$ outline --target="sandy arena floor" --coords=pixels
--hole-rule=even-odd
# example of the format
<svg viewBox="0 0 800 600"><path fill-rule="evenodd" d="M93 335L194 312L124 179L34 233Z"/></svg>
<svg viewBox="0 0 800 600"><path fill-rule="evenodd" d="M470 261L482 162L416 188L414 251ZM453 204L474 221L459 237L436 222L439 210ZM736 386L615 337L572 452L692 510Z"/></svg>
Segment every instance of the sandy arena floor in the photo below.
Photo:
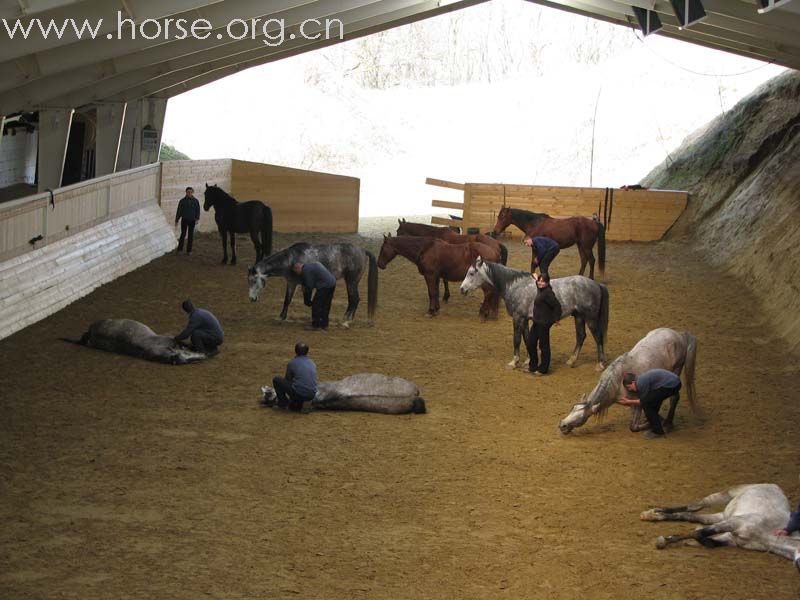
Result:
<svg viewBox="0 0 800 600"><path fill-rule="evenodd" d="M283 282L273 281L257 305L247 300L246 269L253 247L242 238L240 266L222 267L217 236L201 235L194 256L166 256L0 343L0 596L4 598L415 599L541 598L622 599L791 598L800 595L800 578L789 561L776 556L725 548L676 547L662 552L653 547L657 535L691 530L691 523L642 523L639 512L652 505L681 504L737 483L771 481L782 485L795 503L800 495L796 425L800 416L795 389L800 367L760 319L757 300L728 276L714 272L678 244L610 244L607 282L611 290L610 358L628 349L649 330L664 324L699 335L698 390L708 418L698 419L680 405L675 433L655 443L627 431L628 409L613 408L604 423L593 421L571 436L560 436L556 423L596 381L594 345L589 339L576 369L565 367L575 332L567 320L554 330L554 374L541 380L503 368L511 354L511 324L505 313L498 322L478 323L479 298L456 295L435 320L423 317L428 302L423 281L413 266L399 258L382 273L377 326L367 327L365 296L353 329L307 333L308 311L297 298L287 323L274 322L283 297ZM391 416L351 413L287 414L258 407L259 387L283 369L297 339L307 339L323 379L369 370L413 378L428 401L428 415ZM178 303L187 295L220 316L228 336L221 355L205 364L170 367L69 345L57 338L79 336L96 318L125 317L141 320L161 332L178 332L185 322ZM560 255L552 271L558 276L578 269L573 249ZM509 264L524 268L529 256L514 243ZM339 289L332 313L338 321L344 311L344 289ZM297 239L278 236L277 248Z"/></svg>

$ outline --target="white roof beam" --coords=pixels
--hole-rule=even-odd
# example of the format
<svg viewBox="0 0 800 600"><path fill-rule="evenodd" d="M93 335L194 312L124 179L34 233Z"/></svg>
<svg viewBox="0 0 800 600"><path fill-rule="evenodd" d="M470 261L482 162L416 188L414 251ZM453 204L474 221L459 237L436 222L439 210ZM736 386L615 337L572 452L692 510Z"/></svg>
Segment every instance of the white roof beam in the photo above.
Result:
<svg viewBox="0 0 800 600"><path fill-rule="evenodd" d="M90 92L104 96L151 78L179 69L201 64L207 61L257 48L264 49L262 38L231 42L226 34L221 42L212 33L207 40L188 39L164 44L95 65L84 67L65 73L43 78L0 94L0 111L7 106L25 107L41 104L51 98L63 96L71 93ZM312 18L323 19L342 14L342 0L321 0L274 14L270 17L283 19L287 26L295 25ZM382 5L387 0L351 0L352 10L371 5ZM382 13L420 0L404 0L400 5L388 3L380 9Z"/></svg>
<svg viewBox="0 0 800 600"><path fill-rule="evenodd" d="M76 4L82 0L0 0L0 18L15 19L40 13L67 5Z"/></svg>

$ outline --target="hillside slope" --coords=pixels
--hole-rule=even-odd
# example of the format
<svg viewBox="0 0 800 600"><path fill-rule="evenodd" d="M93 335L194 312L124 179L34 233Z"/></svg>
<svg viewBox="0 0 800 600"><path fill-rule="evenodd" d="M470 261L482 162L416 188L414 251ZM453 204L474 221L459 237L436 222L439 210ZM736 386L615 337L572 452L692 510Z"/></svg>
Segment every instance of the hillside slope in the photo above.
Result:
<svg viewBox="0 0 800 600"><path fill-rule="evenodd" d="M729 269L761 298L768 320L796 351L800 349L800 191L800 72L789 71L767 82L741 101L732 109L686 139L681 147L643 179L643 184L653 188L690 190L691 198L688 208L670 232L671 236L688 236L705 254L711 264ZM759 318L756 314L741 315L744 320Z"/></svg>

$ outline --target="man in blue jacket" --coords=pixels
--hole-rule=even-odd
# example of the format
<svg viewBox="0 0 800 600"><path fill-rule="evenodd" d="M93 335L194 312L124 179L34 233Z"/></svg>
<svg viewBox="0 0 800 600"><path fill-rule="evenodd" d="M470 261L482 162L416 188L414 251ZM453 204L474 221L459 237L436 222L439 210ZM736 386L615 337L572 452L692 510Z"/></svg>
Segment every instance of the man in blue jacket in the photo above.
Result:
<svg viewBox="0 0 800 600"><path fill-rule="evenodd" d="M295 347L295 357L288 363L285 377L276 376L273 380L273 387L276 393L278 407L305 413L310 411L310 404L317 392L317 372L315 363L308 357L309 347L304 342L298 342Z"/></svg>
<svg viewBox="0 0 800 600"><path fill-rule="evenodd" d="M177 226L180 219L181 227L181 232L178 244L177 252L181 252L184 246L184 241L188 232L187 254L191 254L192 250L194 229L200 218L200 205L198 200L194 196L194 191L192 187L187 187L185 191L185 197L179 201L176 213L175 224Z"/></svg>
<svg viewBox="0 0 800 600"><path fill-rule="evenodd" d="M617 401L623 406L640 406L650 425L650 430L645 435L645 439L653 439L662 438L665 434L659 412L661 406L664 400L674 396L678 402L680 396L679 392L682 386L679 376L672 372L664 369L652 369L641 374L625 373L623 377L623 385L629 393L634 393L638 398L624 398Z"/></svg>
<svg viewBox="0 0 800 600"><path fill-rule="evenodd" d="M187 299L182 304L183 309L189 316L188 324L184 330L174 338L177 343L190 337L194 350L212 356L218 354L218 347L224 342L224 335L220 323L212 313L205 309L195 308L191 300Z"/></svg>
<svg viewBox="0 0 800 600"><path fill-rule="evenodd" d="M319 262L311 262L307 263L296 263L292 269L301 279L304 291L304 300L306 305L312 307L312 329L320 329L327 330L329 325L329 315L336 284L336 278L326 267Z"/></svg>
<svg viewBox="0 0 800 600"><path fill-rule="evenodd" d="M559 244L549 237L539 236L532 237L526 236L523 242L526 246L531 247L532 253L531 272L533 273L538 265L540 274L549 276L549 267L552 262L559 253L560 249Z"/></svg>

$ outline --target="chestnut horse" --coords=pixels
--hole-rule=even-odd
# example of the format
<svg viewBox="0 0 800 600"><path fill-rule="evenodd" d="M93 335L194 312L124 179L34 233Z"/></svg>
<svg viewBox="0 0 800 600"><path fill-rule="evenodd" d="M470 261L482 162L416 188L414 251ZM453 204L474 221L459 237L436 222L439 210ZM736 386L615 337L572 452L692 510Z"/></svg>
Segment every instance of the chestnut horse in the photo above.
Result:
<svg viewBox="0 0 800 600"><path fill-rule="evenodd" d="M496 261L503 265L507 265L507 260L508 252L506 247L494 238L484 234L462 235L450 228L418 223L408 222L404 219L398 219L398 228L396 232L398 236L408 235L408 236L431 237L440 239L449 243L454 243L459 244L473 242L479 242L497 250L500 254L500 260ZM449 292L447 289L447 282L445 282L447 295L449 298Z"/></svg>
<svg viewBox="0 0 800 600"><path fill-rule="evenodd" d="M605 227L596 217L590 218L579 216L561 219L551 217L544 213L537 213L519 209L504 207L499 212L493 233L497 235L513 224L525 233L527 237L541 236L548 237L557 242L562 249L577 244L581 260L580 275L584 274L587 262L590 266L589 278L594 279L594 271L595 259L593 252L594 243L598 242L599 268L600 274L604 274L606 249L605 238ZM532 262L531 271L535 268Z"/></svg>
<svg viewBox="0 0 800 600"><path fill-rule="evenodd" d="M495 263L500 257L499 252L489 246L476 242L461 244L451 244L435 238L412 236L397 236L385 235L377 263L379 268L384 269L398 254L403 256L418 267L419 272L424 276L428 288L429 300L428 316L435 316L440 311L439 296L439 280L450 281L459 281L463 279L475 259L479 256ZM484 300L479 311L482 321L488 318L497 319L499 307L499 297L490 286L484 286Z"/></svg>

